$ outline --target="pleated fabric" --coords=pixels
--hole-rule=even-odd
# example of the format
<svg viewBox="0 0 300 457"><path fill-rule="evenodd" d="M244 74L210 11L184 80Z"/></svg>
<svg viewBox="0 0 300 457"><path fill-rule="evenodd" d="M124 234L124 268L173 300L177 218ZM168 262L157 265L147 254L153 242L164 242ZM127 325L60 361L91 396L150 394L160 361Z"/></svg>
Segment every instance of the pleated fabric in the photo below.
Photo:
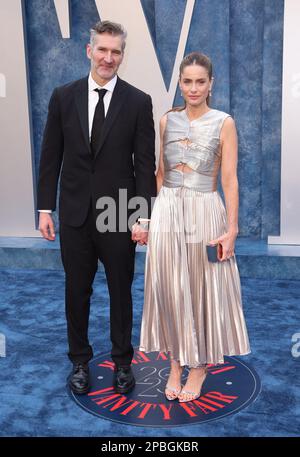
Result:
<svg viewBox="0 0 300 457"><path fill-rule="evenodd" d="M235 256L223 262L212 263L207 260L206 244L226 232L226 211L219 192L200 192L185 187L171 188L163 186L156 200L151 217L145 267L145 293L140 342L140 350L147 352L157 351L170 352L172 358L179 361L182 366L197 367L202 365L224 363L224 355L243 355L250 352L249 343L242 305L240 279Z"/></svg>

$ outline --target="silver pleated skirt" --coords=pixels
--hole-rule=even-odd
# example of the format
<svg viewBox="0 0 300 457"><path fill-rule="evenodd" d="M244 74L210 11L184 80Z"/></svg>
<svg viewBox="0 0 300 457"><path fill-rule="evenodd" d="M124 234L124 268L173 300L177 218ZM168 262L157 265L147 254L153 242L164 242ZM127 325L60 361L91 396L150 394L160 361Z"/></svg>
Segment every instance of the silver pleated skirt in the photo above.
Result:
<svg viewBox="0 0 300 457"><path fill-rule="evenodd" d="M139 350L147 352L160 351L170 353L171 358L179 361L182 366L196 367L208 364L217 364L224 363L224 355L244 355L250 352L248 336L243 312L240 279L235 256L223 262L212 263L207 260L206 244L225 233L227 229L227 219L224 204L218 191L202 192L184 187L171 188L162 186L155 202L151 217L145 267L145 291Z"/></svg>

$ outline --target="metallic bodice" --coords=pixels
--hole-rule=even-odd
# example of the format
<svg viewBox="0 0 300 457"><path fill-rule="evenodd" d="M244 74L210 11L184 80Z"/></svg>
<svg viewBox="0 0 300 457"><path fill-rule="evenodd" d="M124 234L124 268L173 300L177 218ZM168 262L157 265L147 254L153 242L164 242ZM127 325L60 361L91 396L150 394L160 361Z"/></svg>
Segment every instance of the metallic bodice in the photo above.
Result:
<svg viewBox="0 0 300 457"><path fill-rule="evenodd" d="M211 192L217 190L217 179L221 162L220 133L224 120L231 115L215 109L211 109L195 120L190 121L185 110L179 111L172 111L167 114L167 122L164 137L164 178L163 185L166 187L186 187L205 192ZM175 169L178 164L185 164L193 170L189 171Z"/></svg>

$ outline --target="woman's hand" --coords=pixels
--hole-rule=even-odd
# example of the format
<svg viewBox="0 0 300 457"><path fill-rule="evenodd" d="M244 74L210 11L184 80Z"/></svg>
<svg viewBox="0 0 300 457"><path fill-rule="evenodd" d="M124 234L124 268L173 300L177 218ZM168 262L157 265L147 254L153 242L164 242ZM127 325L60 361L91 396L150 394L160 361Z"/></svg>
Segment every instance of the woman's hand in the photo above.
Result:
<svg viewBox="0 0 300 457"><path fill-rule="evenodd" d="M146 230L139 225L140 224L135 223L132 227L132 237L131 235L132 240L137 242L140 245L146 245L148 241L148 230Z"/></svg>
<svg viewBox="0 0 300 457"><path fill-rule="evenodd" d="M214 245L218 243L220 243L222 247L222 257L218 260L223 261L228 259L234 255L235 242L237 235L236 233L228 232L226 232L226 233L219 237L219 238L209 241L209 245Z"/></svg>

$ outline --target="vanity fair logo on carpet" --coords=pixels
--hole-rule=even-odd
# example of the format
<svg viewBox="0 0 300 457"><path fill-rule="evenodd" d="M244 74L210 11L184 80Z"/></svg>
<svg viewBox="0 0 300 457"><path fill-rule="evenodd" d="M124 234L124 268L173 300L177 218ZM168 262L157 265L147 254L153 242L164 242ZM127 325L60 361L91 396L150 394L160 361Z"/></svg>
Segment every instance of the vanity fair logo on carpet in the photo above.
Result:
<svg viewBox="0 0 300 457"><path fill-rule="evenodd" d="M261 388L260 380L254 369L235 357L225 357L225 363L221 365L208 365L208 374L203 387L201 397L191 402L179 404L178 400L168 401L164 395L164 390L169 374L169 360L167 354L155 352L148 354L141 352L136 349L132 363L132 366L136 380L136 385L133 391L128 394L118 394L113 391L113 377L114 363L110 360L110 353L97 356L90 363L91 389L87 395L77 395L72 392L70 394L77 404L89 412L104 419L138 426L169 427L208 422L237 412L246 407L255 400L259 393ZM189 372L186 368L182 380L184 384Z"/></svg>

